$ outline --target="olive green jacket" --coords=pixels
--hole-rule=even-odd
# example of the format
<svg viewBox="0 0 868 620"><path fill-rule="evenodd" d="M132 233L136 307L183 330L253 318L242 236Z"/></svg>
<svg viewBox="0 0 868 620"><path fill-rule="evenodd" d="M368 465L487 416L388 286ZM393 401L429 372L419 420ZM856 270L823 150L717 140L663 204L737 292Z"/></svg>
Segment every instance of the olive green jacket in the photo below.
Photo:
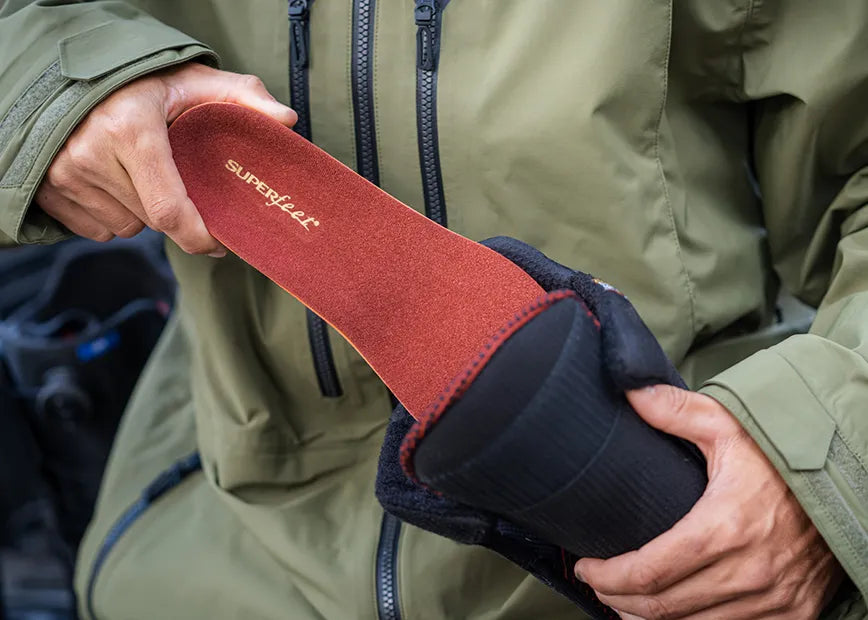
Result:
<svg viewBox="0 0 868 620"><path fill-rule="evenodd" d="M440 175L449 228L473 239L506 234L524 240L559 261L602 277L625 291L691 385L717 398L741 421L785 479L852 580L826 618L865 618L868 583L868 3L863 0L658 0L451 0L443 11L436 98ZM301 305L239 260L187 256L170 244L169 250L180 285L180 318L169 329L143 377L118 436L95 517L80 553L77 582L85 618L384 618L378 566L382 513L372 494L377 452L390 407L386 391L360 357L334 332L330 336L341 396L320 394ZM7 0L0 12L0 230L11 243L48 243L68 234L32 202L36 187L65 138L92 107L122 85L150 71L192 60L260 76L277 99L289 103L287 6L284 0L153 0L83 2ZM374 167L380 186L420 211L426 203L417 135L417 32L413 0L315 0L309 14L309 118L313 140L349 166ZM397 610L406 618L576 618L569 604L497 556L404 526L397 540ZM161 496L105 551L110 529L153 479L176 459L198 450L204 467ZM815 320L801 318L775 312L779 290L817 309ZM360 49L357 36L370 25L369 37Z"/></svg>

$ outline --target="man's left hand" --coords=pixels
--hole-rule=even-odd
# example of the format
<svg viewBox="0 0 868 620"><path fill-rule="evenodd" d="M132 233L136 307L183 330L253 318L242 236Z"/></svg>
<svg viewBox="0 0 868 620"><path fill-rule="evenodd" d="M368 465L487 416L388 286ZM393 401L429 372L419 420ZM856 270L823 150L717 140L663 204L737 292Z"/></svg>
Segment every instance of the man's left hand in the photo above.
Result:
<svg viewBox="0 0 868 620"><path fill-rule="evenodd" d="M785 618L789 620L816 618L843 578L843 570L779 474L726 408L708 396L664 385L627 392L628 399L640 416L652 426L695 443L707 459L709 482L705 492L691 511L676 525L640 549L608 560L582 559L576 565L576 575L591 586L602 601L618 611L622 618L663 619L685 618L698 619Z"/></svg>

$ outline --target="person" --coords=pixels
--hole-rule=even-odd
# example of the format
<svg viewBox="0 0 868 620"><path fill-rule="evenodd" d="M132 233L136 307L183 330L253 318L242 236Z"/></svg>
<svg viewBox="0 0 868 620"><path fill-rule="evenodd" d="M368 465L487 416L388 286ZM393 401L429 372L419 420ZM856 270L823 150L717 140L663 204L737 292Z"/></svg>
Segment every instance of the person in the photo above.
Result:
<svg viewBox="0 0 868 620"><path fill-rule="evenodd" d="M84 618L575 618L575 606L486 549L459 545L384 516L373 494L377 454L391 406L388 393L360 357L282 290L225 250L208 234L173 165L165 126L202 101L230 101L252 107L292 127L404 202L469 238L513 235L559 261L605 279L626 293L695 392L663 386L628 394L635 409L650 424L696 443L709 461L709 487L697 506L671 530L636 551L609 560L582 558L574 569L622 618L865 618L868 589L868 322L868 5L862 0L691 0L675 3L444 0L120 1L7 0L0 14L0 227L10 243L49 243L72 233L99 240L134 235L146 226L164 232L180 289L180 307L140 381L116 439L96 511L78 556L77 587ZM808 334L775 311L780 290L818 309Z"/></svg>

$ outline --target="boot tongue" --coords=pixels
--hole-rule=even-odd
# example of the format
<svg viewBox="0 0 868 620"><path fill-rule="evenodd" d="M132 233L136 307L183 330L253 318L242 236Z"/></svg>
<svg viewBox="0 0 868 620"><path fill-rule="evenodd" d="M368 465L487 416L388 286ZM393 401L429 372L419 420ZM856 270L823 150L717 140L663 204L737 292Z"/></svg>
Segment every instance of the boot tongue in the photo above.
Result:
<svg viewBox="0 0 868 620"><path fill-rule="evenodd" d="M367 361L412 415L419 416L469 363L489 339L522 308L545 293L522 269L492 250L441 227L383 191L280 123L255 111L234 104L216 103L197 106L181 115L168 129L174 157L188 192L212 235L237 255L302 302L340 332Z"/></svg>

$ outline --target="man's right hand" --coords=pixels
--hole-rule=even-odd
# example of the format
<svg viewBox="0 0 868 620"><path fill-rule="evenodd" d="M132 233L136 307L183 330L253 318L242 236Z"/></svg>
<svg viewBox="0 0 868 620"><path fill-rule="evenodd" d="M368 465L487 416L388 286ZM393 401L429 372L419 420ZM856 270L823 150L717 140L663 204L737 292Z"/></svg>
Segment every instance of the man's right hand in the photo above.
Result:
<svg viewBox="0 0 868 620"><path fill-rule="evenodd" d="M47 213L78 235L99 241L107 241L115 236L132 237L147 226L167 235L187 253L222 256L226 251L209 233L187 193L173 160L166 127L185 110L204 102L232 102L253 108L291 127L298 120L295 112L275 100L257 77L224 72L191 62L172 69L139 78L115 92L91 111L71 135L52 163L36 194L36 203Z"/></svg>

